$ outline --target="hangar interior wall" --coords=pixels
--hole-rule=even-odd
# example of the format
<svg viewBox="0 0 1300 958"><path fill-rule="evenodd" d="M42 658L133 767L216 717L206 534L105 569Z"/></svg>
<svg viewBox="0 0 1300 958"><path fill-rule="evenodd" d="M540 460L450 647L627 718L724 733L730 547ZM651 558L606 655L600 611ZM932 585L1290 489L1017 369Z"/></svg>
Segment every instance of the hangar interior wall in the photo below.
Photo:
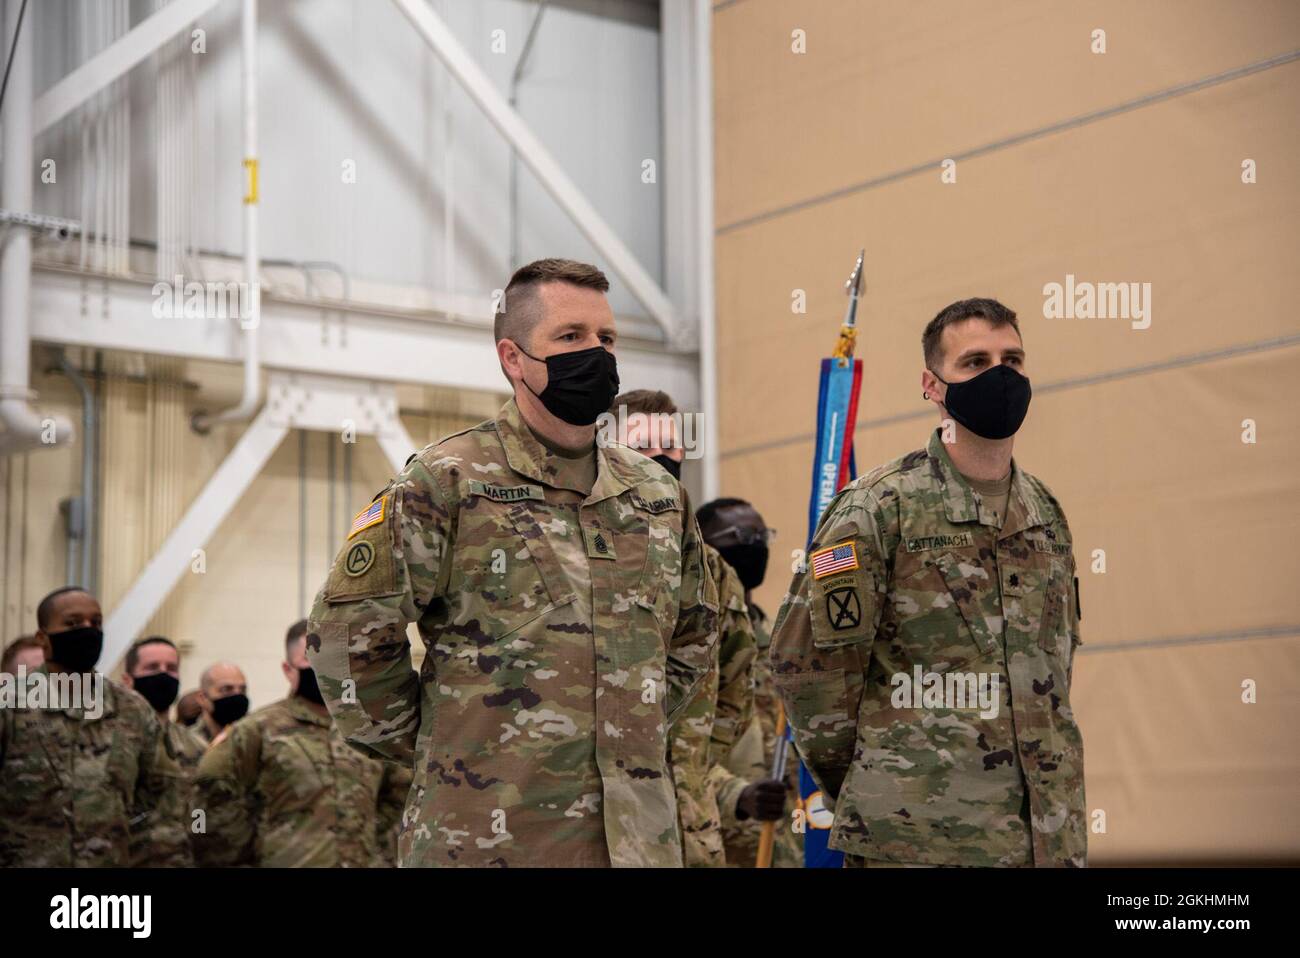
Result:
<svg viewBox="0 0 1300 958"><path fill-rule="evenodd" d="M196 688L201 671L217 659L237 662L248 676L253 708L281 698L285 685L280 669L286 627L306 614L355 513L386 485L393 471L373 438L361 435L350 448L333 433L291 431L211 539L194 547L203 549L202 572L190 567L143 633L168 635L182 648L182 689ZM217 425L206 438L189 429L192 413L232 403L238 391L238 370L207 364L108 353L102 379L92 379L102 414L101 529L97 591L105 614L111 611L246 427L244 423ZM81 443L0 459L0 537L3 541L3 633L5 640L34 631L36 605L46 593L66 582L66 533L58 502L80 491ZM403 386L397 391L403 425L420 446L494 416L504 399L503 394ZM80 397L60 373L33 376L44 409L80 425ZM50 349L37 348L35 370L49 369ZM72 352L73 363L93 369L93 359ZM116 675L121 663L100 663Z"/></svg>
<svg viewBox="0 0 1300 958"><path fill-rule="evenodd" d="M1300 237L1300 62L1288 62L1138 105L1133 100L1300 49L1300 7L1283 1L1237 6L1218 2L917 4L831 0L810 4L742 0L714 5L717 292L722 493L750 498L779 532L759 604L774 615L789 580L789 556L805 542L817 363L830 349L844 308L843 283L859 247L867 248L859 352L866 370L855 440L859 472L923 445L935 419L921 397L920 331L943 305L968 296L993 295L1019 312L1035 394L1016 460L1047 482L1067 509L1082 579L1083 638L1072 695L1085 740L1088 809L1105 815L1105 831L1089 837L1094 864L1300 860L1300 746L1300 603L1293 544L1300 532L1300 444L1290 387L1300 358L1300 327L1289 285ZM1138 319L1046 319L1044 286L1067 278L1096 283L1150 283L1150 326ZM1128 103L1128 108L1021 140L1022 134ZM956 183L941 182L944 158L956 158ZM1091 52L1096 28L1106 30L1106 53ZM1245 420L1255 423L1257 442L1242 442ZM806 314L791 310L798 290L807 294ZM1254 160L1258 181L1243 183L1246 160ZM1247 682L1256 685L1256 704L1242 702Z"/></svg>

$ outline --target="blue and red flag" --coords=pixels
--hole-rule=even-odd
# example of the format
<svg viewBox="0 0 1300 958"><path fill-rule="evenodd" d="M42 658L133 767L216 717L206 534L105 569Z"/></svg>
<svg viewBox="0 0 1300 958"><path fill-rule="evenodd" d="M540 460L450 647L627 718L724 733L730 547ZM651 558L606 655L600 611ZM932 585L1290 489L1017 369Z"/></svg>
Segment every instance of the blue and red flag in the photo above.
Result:
<svg viewBox="0 0 1300 958"><path fill-rule="evenodd" d="M861 251L846 287L850 302L832 356L821 360L817 416L817 435L809 509L808 544L810 552L813 536L823 513L837 492L855 477L853 437L862 378L862 362L854 358L856 343L856 307L861 288L863 255ZM824 808L819 788L801 762L799 773L800 794L805 812L804 855L806 868L839 868L844 855L827 847L832 817ZM819 561L834 563L836 559L832 551L819 556ZM787 724L784 735L791 735Z"/></svg>

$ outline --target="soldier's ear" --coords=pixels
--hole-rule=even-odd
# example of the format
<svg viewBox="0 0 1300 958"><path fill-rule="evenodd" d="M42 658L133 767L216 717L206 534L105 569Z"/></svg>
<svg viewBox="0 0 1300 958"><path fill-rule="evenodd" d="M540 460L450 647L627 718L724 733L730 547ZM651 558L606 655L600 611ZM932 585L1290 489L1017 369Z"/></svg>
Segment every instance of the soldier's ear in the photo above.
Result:
<svg viewBox="0 0 1300 958"><path fill-rule="evenodd" d="M496 342L496 347L501 367L508 380L513 381L522 377L522 362L518 346L510 338L504 338Z"/></svg>

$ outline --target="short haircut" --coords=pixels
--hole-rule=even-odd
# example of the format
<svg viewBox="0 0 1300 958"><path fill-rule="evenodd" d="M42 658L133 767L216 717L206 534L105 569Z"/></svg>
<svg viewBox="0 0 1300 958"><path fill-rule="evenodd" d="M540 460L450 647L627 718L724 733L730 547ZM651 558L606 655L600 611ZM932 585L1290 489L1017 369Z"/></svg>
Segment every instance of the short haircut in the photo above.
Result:
<svg viewBox="0 0 1300 958"><path fill-rule="evenodd" d="M301 619L290 626L287 631L285 638L285 652L286 662L288 659L290 649L296 641L304 637L308 633L309 624L307 619Z"/></svg>
<svg viewBox="0 0 1300 958"><path fill-rule="evenodd" d="M609 411L616 415L619 408L625 406L629 416L635 414L664 414L671 415L678 412L676 405L668 394L659 390L642 389L625 392L616 397Z"/></svg>
<svg viewBox="0 0 1300 958"><path fill-rule="evenodd" d="M0 657L0 672L10 672L18 653L24 650L36 648L41 649L48 654L48 644L34 635L23 635L10 642L4 649L3 653Z"/></svg>
<svg viewBox="0 0 1300 958"><path fill-rule="evenodd" d="M179 648L169 639L162 636L152 636L138 640L130 646L127 652L124 665L125 674L132 674L139 661L141 649L149 645L158 644L163 644L170 647L179 654Z"/></svg>
<svg viewBox="0 0 1300 958"><path fill-rule="evenodd" d="M200 678L200 690L207 694L208 689L216 685L213 675L217 668L228 665L233 665L233 663L219 661L211 664L202 671Z"/></svg>
<svg viewBox="0 0 1300 958"><path fill-rule="evenodd" d="M548 258L532 262L516 270L506 287L494 320L494 339L498 342L506 338L527 347L534 327L542 317L542 306L538 292L545 283L559 282L608 293L609 283L604 273L595 266L568 259Z"/></svg>
<svg viewBox="0 0 1300 958"><path fill-rule="evenodd" d="M44 632L53 616L58 597L71 592L87 592L83 587L68 585L55 590L44 597L38 605L36 614L38 628Z"/></svg>
<svg viewBox="0 0 1300 958"><path fill-rule="evenodd" d="M973 298L955 302L944 308L927 324L922 337L924 360L927 368L935 372L944 359L941 344L943 331L950 325L972 318L981 318L990 322L994 327L1009 325L1020 335L1016 313L995 299L987 298Z"/></svg>
<svg viewBox="0 0 1300 958"><path fill-rule="evenodd" d="M724 497L709 501L700 507L696 514L697 522L702 529L716 517L717 512L724 508L736 506L753 506L746 500L738 498L728 498Z"/></svg>

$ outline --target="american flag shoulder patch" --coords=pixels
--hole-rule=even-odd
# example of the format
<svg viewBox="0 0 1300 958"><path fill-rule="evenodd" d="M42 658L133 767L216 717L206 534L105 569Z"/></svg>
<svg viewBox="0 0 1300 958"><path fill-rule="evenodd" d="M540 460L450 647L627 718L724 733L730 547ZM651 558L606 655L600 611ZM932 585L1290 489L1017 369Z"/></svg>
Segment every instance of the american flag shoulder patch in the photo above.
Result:
<svg viewBox="0 0 1300 958"><path fill-rule="evenodd" d="M814 552L810 557L811 571L815 580L839 572L851 571L860 568L855 545L851 540Z"/></svg>
<svg viewBox="0 0 1300 958"><path fill-rule="evenodd" d="M347 538L349 539L365 529L384 521L386 496L382 496L365 509L358 513L354 518Z"/></svg>

